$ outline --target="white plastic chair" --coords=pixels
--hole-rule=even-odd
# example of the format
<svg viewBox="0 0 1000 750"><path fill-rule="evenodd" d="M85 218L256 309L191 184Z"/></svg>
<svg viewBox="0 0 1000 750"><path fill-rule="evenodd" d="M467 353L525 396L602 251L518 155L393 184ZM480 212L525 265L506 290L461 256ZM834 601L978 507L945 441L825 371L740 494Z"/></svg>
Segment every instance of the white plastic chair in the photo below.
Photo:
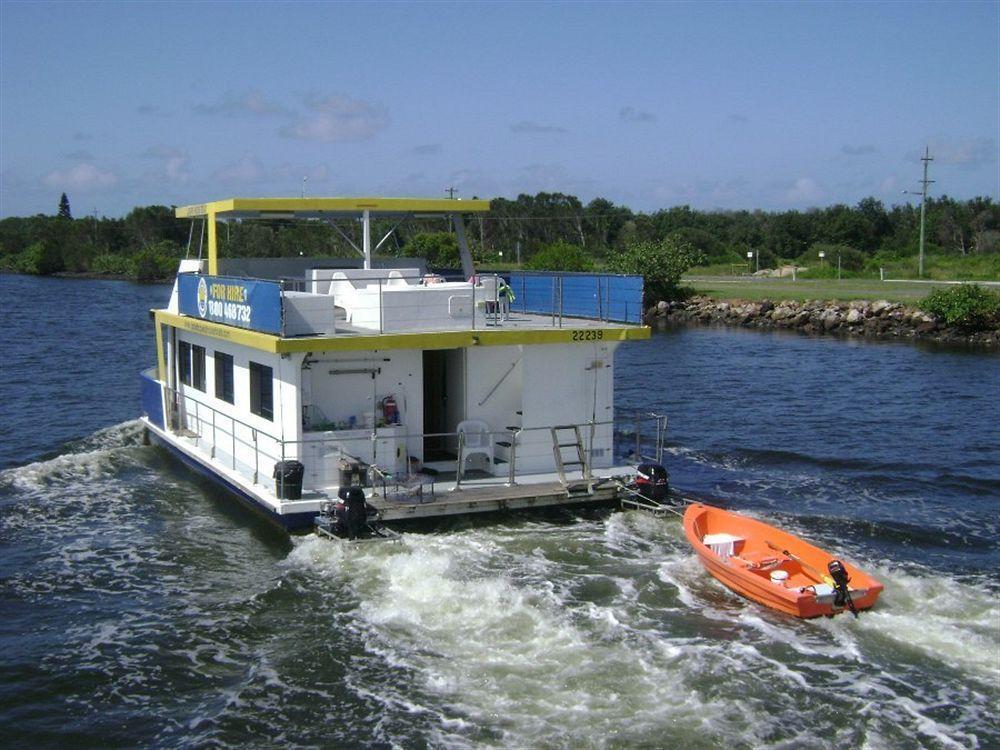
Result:
<svg viewBox="0 0 1000 750"><path fill-rule="evenodd" d="M464 445L460 458L462 465L458 468L464 472L464 463L470 456L481 455L487 457L489 471L492 471L494 459L493 444L488 424L482 420L476 419L468 419L460 422L457 427L457 432L464 437Z"/></svg>

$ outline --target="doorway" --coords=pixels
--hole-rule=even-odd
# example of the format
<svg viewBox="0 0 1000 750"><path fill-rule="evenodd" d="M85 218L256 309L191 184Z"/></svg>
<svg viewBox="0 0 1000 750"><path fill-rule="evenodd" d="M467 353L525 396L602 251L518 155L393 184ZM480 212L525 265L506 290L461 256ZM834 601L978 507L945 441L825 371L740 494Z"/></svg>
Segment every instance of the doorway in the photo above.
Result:
<svg viewBox="0 0 1000 750"><path fill-rule="evenodd" d="M433 436L424 438L424 462L455 460L457 456L457 438L452 435L442 435L442 433L455 433L458 423L465 418L466 366L464 349L446 349L442 350L424 350L423 355L423 394L424 414L423 433Z"/></svg>

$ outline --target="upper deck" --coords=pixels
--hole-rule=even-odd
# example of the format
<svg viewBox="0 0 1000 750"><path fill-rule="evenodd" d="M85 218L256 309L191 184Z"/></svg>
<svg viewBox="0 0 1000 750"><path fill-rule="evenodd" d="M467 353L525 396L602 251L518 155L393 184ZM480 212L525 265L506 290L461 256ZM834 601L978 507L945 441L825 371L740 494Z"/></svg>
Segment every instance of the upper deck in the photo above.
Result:
<svg viewBox="0 0 1000 750"><path fill-rule="evenodd" d="M177 216L204 220L208 229L207 258L183 260L168 309L156 312L158 322L277 353L355 349L433 348L647 338L650 330L642 326L642 277L595 274L550 274L544 273L476 274L465 238L463 214L488 211L490 202L439 199L366 198L263 198L225 200L177 208ZM323 258L221 259L217 255L215 223L219 221L276 218L330 222L363 258L351 262ZM460 282L429 273L414 259L393 260L388 263L408 262L410 267L373 267L372 218L446 217L453 223L464 270ZM348 218L361 224L361 245L357 246L334 222ZM391 230L373 247L377 249L395 230Z"/></svg>
<svg viewBox="0 0 1000 750"><path fill-rule="evenodd" d="M555 343L648 338L649 329L641 325L641 278L593 274L557 274L514 272L507 275L479 275L467 282L453 282L413 269L310 269L304 278L268 279L197 274L197 261L185 261L167 309L156 311L158 322L272 352L423 348Z"/></svg>

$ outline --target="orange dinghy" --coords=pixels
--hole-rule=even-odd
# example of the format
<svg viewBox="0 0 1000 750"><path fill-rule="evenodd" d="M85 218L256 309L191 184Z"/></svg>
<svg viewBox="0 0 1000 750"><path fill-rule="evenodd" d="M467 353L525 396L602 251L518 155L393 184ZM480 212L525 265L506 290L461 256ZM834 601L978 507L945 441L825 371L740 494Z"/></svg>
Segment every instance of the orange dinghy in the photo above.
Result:
<svg viewBox="0 0 1000 750"><path fill-rule="evenodd" d="M759 521L714 507L701 504L694 504L688 507L684 515L685 534L705 567L713 576L737 593L777 610L802 618L830 615L849 609L855 612L872 607L883 589L881 583L853 566L835 559L832 555L792 535Z"/></svg>

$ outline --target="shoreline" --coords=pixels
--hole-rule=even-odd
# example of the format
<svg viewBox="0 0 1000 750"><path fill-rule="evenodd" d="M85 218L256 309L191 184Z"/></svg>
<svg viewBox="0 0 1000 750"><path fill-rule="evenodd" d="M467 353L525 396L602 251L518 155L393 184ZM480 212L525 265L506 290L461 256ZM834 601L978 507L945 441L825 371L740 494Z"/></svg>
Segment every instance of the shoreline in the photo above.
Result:
<svg viewBox="0 0 1000 750"><path fill-rule="evenodd" d="M63 271L50 274L35 274L5 269L0 269L0 275L14 275L41 278L55 278L75 280L106 280L125 281L140 284L163 284L172 283L174 276L151 279L139 280L127 274L117 274L86 271L79 272Z"/></svg>
<svg viewBox="0 0 1000 750"><path fill-rule="evenodd" d="M953 344L964 344L1000 351L1000 329L971 333L946 324L939 319L913 306L886 300L857 300L849 302L814 300L802 302L790 300L771 301L719 300L703 296L696 296L684 301L660 302L647 310L644 322L657 329L672 324L719 325L770 330L789 330L811 335L821 334L888 340L917 340Z"/></svg>

